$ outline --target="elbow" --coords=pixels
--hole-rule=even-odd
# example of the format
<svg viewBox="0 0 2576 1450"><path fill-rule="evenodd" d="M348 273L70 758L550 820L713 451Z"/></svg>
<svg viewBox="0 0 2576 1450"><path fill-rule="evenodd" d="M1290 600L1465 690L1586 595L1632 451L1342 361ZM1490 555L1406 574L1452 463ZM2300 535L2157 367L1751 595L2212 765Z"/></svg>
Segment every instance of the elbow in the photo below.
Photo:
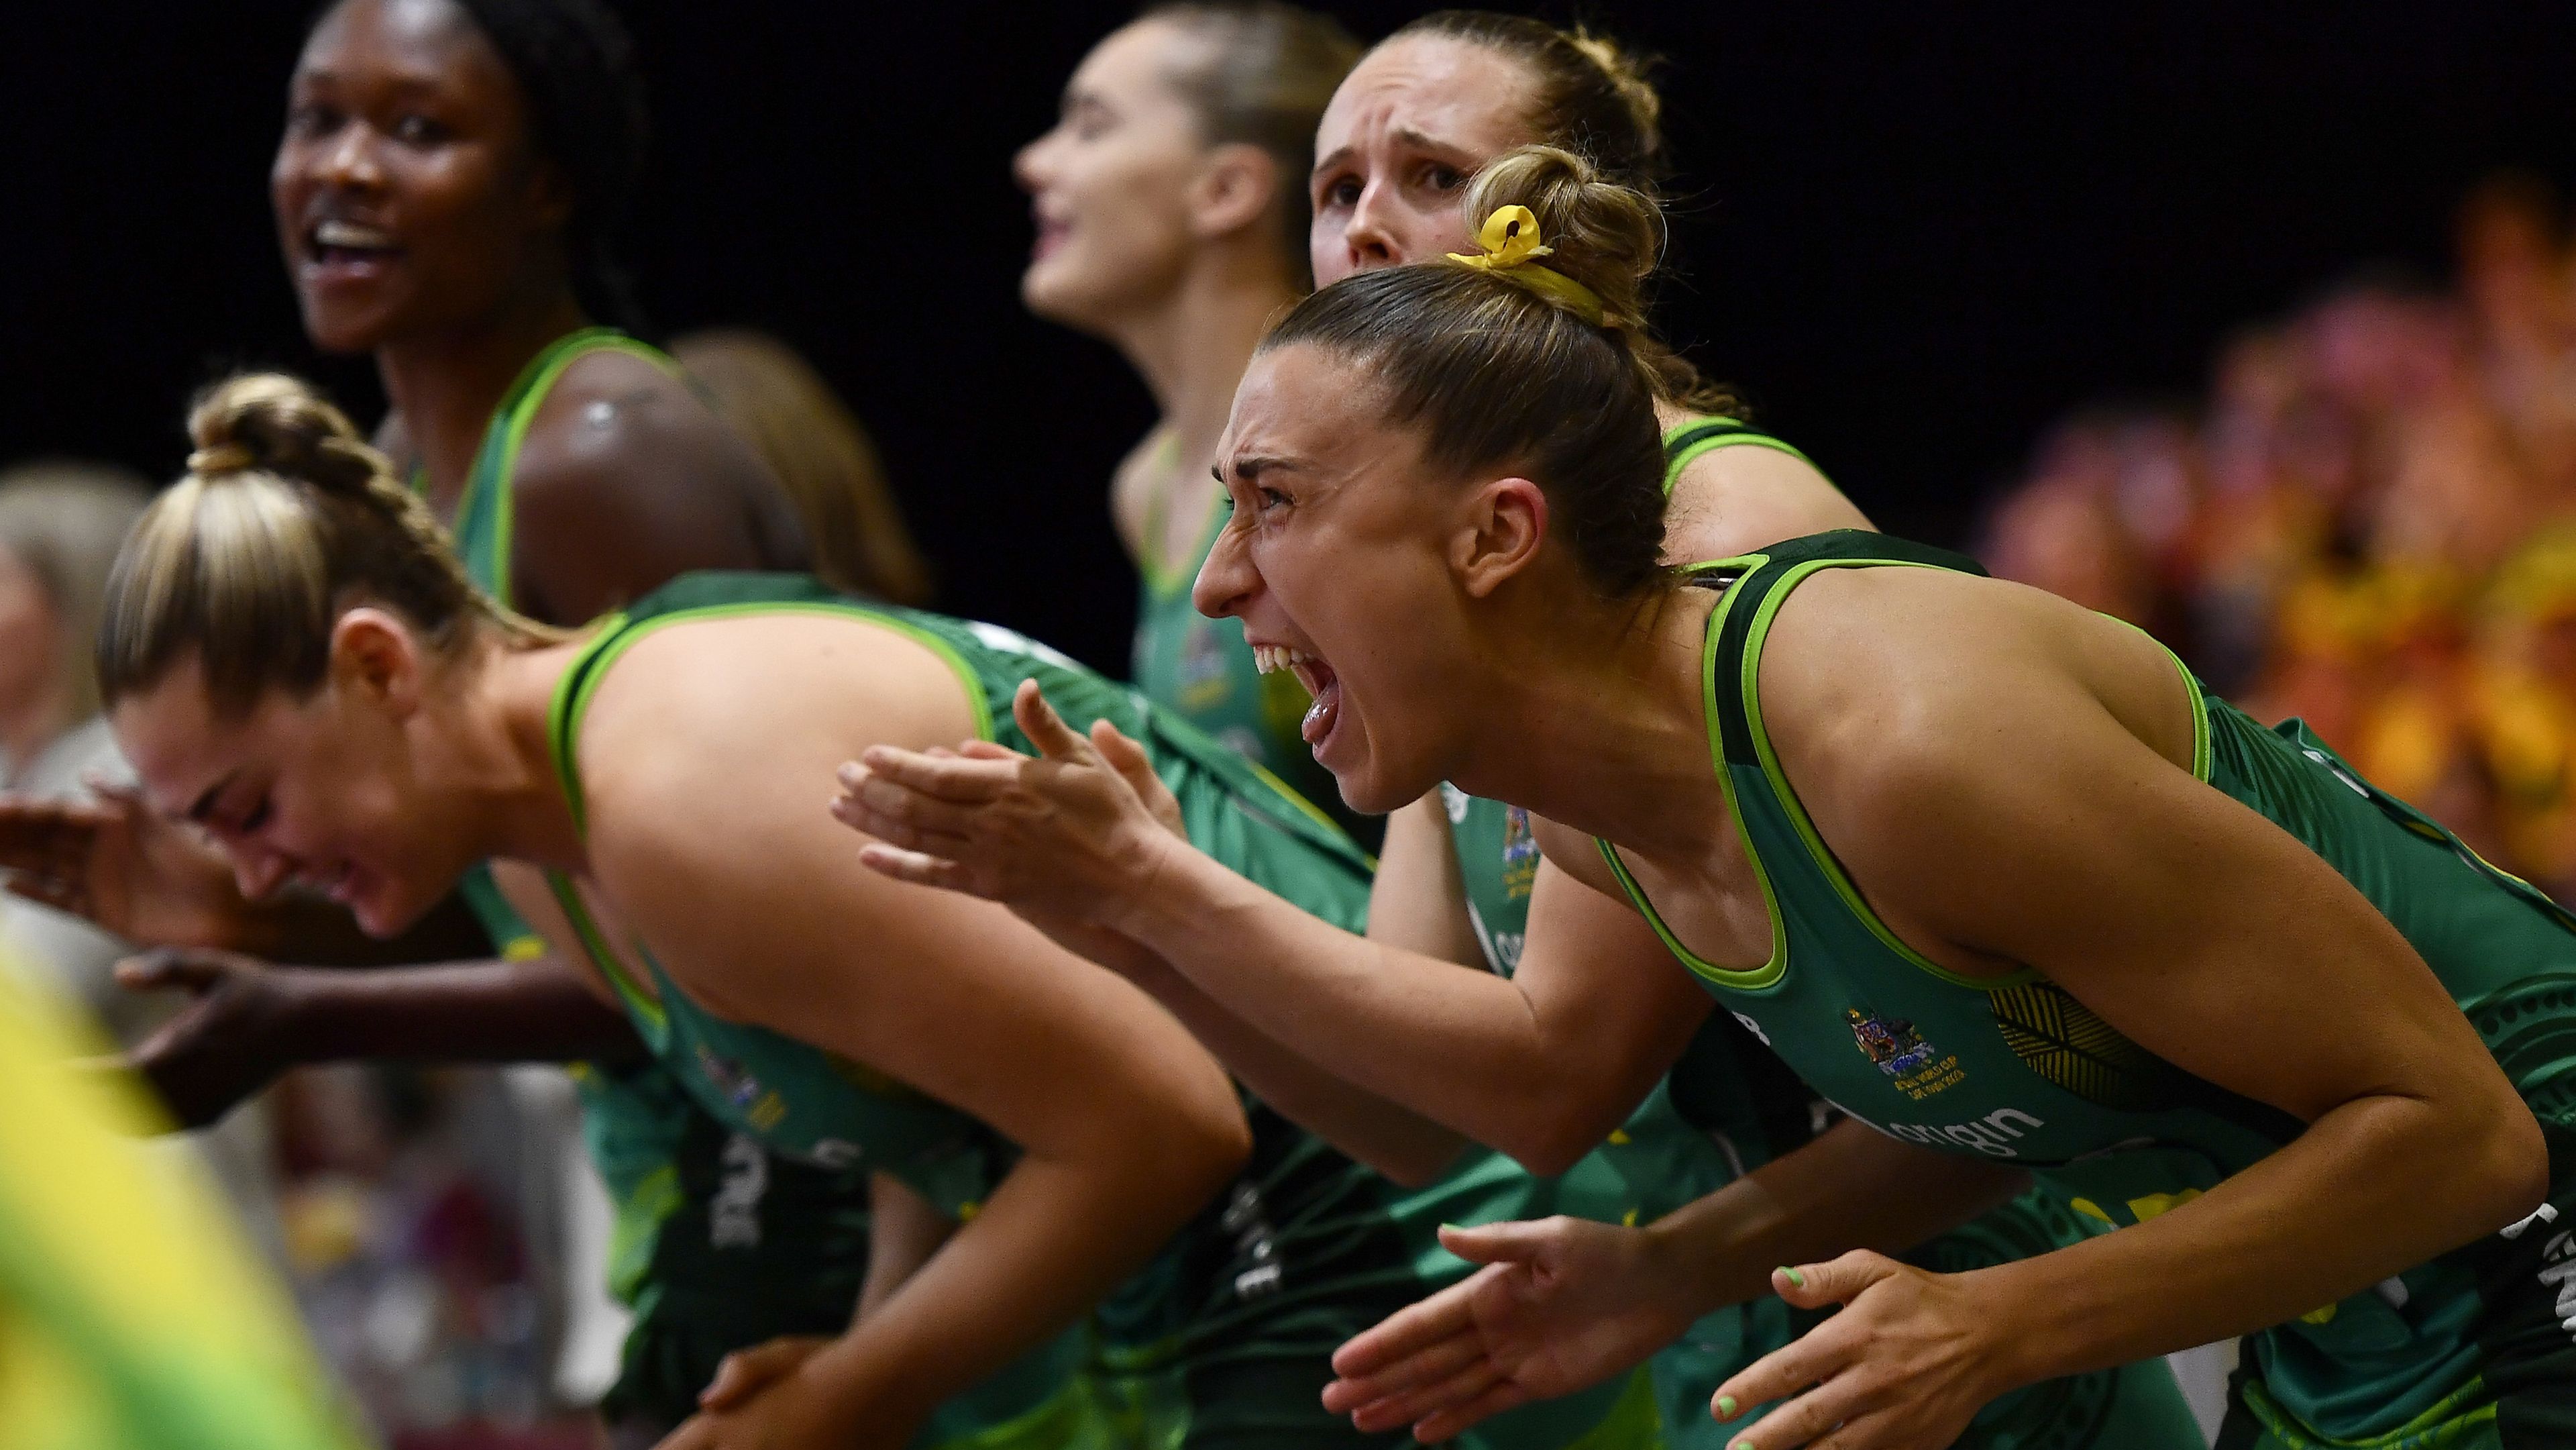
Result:
<svg viewBox="0 0 2576 1450"><path fill-rule="evenodd" d="M1593 1123L1568 1121L1563 1114L1554 1123L1539 1115L1525 1119L1510 1141L1497 1143L1497 1147L1534 1176L1554 1177L1568 1172L1603 1143L1609 1130L1597 1128Z"/></svg>
<svg viewBox="0 0 2576 1450"><path fill-rule="evenodd" d="M1238 1177L1250 1160L1253 1147L1252 1132L1241 1104L1229 1093L1222 1099L1194 1107L1169 1128L1155 1150L1156 1159L1171 1166L1173 1172L1203 1189L1199 1197L1211 1196Z"/></svg>
<svg viewBox="0 0 2576 1450"><path fill-rule="evenodd" d="M2547 1198L2551 1184L2549 1146L2538 1120L2518 1095L2509 1095L2486 1116L2486 1130L2477 1136L2474 1159L2463 1176L2467 1183L2480 1191L2471 1200L2478 1206L2480 1231L2487 1232L2519 1222L2537 1211Z"/></svg>
<svg viewBox="0 0 2576 1450"><path fill-rule="evenodd" d="M1409 1151L1401 1156L1390 1153L1370 1154L1365 1160L1366 1166L1408 1192L1426 1189L1439 1182L1459 1166L1461 1158L1473 1150L1473 1145L1452 1138L1441 1146L1426 1145L1417 1151Z"/></svg>

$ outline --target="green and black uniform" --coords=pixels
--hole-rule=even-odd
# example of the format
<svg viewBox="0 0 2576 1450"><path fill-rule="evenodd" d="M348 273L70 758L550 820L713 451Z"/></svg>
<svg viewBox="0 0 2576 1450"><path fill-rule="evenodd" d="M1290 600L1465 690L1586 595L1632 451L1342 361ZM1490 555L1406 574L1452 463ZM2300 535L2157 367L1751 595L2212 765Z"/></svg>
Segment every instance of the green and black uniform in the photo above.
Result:
<svg viewBox="0 0 2576 1450"><path fill-rule="evenodd" d="M1004 1380L1038 1390L1026 1412L1065 1434L1109 1432L1116 1444L1232 1450L1401 1443L1401 1436L1363 1436L1319 1407L1332 1349L1427 1288L1396 1217L1393 1186L1252 1102L1254 1149L1249 1169L1093 1315L1090 1371L1069 1383L1016 1373ZM1180 803L1189 839L1233 869L1325 918L1355 930L1365 917L1369 863L1340 831L1264 773L1200 732L1040 645L1000 628L850 599L798 575L688 575L605 622L562 678L551 722L555 759L577 821L584 815L575 740L592 694L635 640L674 624L787 613L826 614L909 637L951 665L984 737L1034 755L1006 710L1021 680L1034 677L1075 729L1105 718L1142 743ZM897 1174L953 1216L965 1217L1013 1161L1011 1146L965 1115L801 1041L718 1018L689 1001L645 954L655 990L631 982L594 932L577 893L558 878L557 895L662 1061L711 1114L788 1158ZM958 1429L1008 1427L1016 1444L1064 1442L1021 1432L991 1394L979 1394Z"/></svg>
<svg viewBox="0 0 2576 1450"><path fill-rule="evenodd" d="M616 1072L576 1063L586 1143L615 1208L608 1287L634 1314L617 1379L602 1402L603 1415L675 1425L689 1416L725 1354L777 1336L838 1333L849 1324L864 1275L868 1242L866 1177L773 1158L750 1136L718 1125L657 1065ZM450 529L471 580L505 607L512 605L513 473L524 437L554 384L570 364L597 351L619 351L674 371L667 355L611 329L592 328L565 335L532 359L502 400L479 448ZM505 958L521 959L542 953L544 945L500 896L487 870L478 867L462 882L465 897Z"/></svg>
<svg viewBox="0 0 2576 1450"><path fill-rule="evenodd" d="M1716 998L1843 1111L1904 1140L2029 1167L2080 1214L2106 1226L2133 1224L2174 1208L2259 1161L2303 1131L2297 1119L2198 1078L2133 1044L2036 971L1986 981L1953 974L1907 947L1866 905L1787 783L1762 722L1756 672L1770 623L1793 589L1823 568L1928 567L1980 573L1971 560L1881 536L1840 531L1702 567L1701 581L1725 590L1707 625L1704 683L1712 758L1773 916L1773 953L1763 967L1737 972L1698 959L1668 932L1608 844L1603 853L1664 941ZM2196 777L2275 823L2335 868L2399 930L2446 986L2541 1123L2551 1156L2548 1203L2530 1218L2246 1340L2222 1447L2563 1447L2576 1443L2576 919L2536 891L2486 865L2435 822L2370 785L2296 720L2268 731L2211 694L2176 661L2194 709Z"/></svg>
<svg viewBox="0 0 2576 1450"><path fill-rule="evenodd" d="M1568 1194L1557 1211L1606 1221L1651 1222L1802 1143L1813 1131L1807 1090L1722 1014L1703 1026L1675 1068L1615 1135L1567 1178L1590 1173L1626 1194L1625 1202ZM2025 1389L1990 1406L1961 1444L1981 1450L2052 1446L2131 1450L2199 1450L2202 1439L2166 1367L2157 1361ZM1668 1447L1723 1450L1741 1424L1720 1425L1708 1404L1723 1380L1792 1339L1811 1322L1774 1298L1708 1315L1649 1363ZM1518 968L1540 854L1526 811L1442 785L1441 795L1475 933L1493 971L1508 978ZM1951 1273L2028 1256L2086 1238L2089 1232L2069 1210L2036 1191L1907 1256L1923 1266ZM1691 461L1727 446L1761 446L1805 457L1788 444L1737 420L1718 418L1685 423L1666 432L1668 496Z"/></svg>
<svg viewBox="0 0 2576 1450"><path fill-rule="evenodd" d="M1212 503L1210 517L1186 566L1162 574L1140 559L1140 595L1131 669L1133 680L1149 699L1277 775L1301 796L1316 803L1359 840L1374 842L1383 832L1383 821L1346 810L1334 778L1315 761L1301 734L1301 721L1313 702L1296 676L1287 670L1264 675L1257 667L1239 618L1212 619L1199 613L1190 598L1193 582L1230 514L1230 498L1220 491ZM1163 536L1160 500L1149 511L1145 534L1149 548L1159 548Z"/></svg>

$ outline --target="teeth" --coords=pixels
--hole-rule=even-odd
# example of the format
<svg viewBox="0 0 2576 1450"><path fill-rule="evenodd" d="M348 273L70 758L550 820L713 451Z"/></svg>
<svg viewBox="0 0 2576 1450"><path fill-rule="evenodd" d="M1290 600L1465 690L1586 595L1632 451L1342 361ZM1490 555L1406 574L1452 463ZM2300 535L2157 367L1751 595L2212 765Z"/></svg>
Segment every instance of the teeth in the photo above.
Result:
<svg viewBox="0 0 2576 1450"><path fill-rule="evenodd" d="M388 233L337 220L329 220L321 223L315 228L315 240L321 246L377 249L391 247L392 239Z"/></svg>
<svg viewBox="0 0 2576 1450"><path fill-rule="evenodd" d="M1314 662L1314 657L1293 647L1274 645L1254 645L1254 652L1257 672L1264 675L1291 668L1297 664Z"/></svg>

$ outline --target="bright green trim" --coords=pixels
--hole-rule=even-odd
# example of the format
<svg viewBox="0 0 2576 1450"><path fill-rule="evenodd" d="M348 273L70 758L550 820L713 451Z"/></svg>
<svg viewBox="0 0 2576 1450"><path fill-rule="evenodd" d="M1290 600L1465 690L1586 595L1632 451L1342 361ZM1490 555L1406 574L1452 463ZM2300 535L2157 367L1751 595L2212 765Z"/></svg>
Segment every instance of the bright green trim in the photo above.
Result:
<svg viewBox="0 0 2576 1450"><path fill-rule="evenodd" d="M2293 1415L2270 1394L2259 1377L2249 1377L2240 1393L2247 1409L2280 1444L2293 1450L2441 1450L2454 1446L2492 1445L2492 1438L2482 1433L2497 1420L2499 1408L2480 1376L2473 1375L2465 1384L2404 1425L2377 1435L2356 1439L2327 1438Z"/></svg>
<svg viewBox="0 0 2576 1450"><path fill-rule="evenodd" d="M1732 990L1757 991L1773 987L1785 974L1789 943L1774 889L1743 818L1724 753L1722 719L1716 696L1716 646L1725 620L1739 598L1744 584L1768 559L1759 554L1687 566L1685 573L1709 572L1721 566L1742 564L1745 571L1721 596L1704 630L1701 668L1704 723L1715 773L1731 819L1763 896L1772 939L1770 956L1762 967L1743 972L1707 962L1678 939L1608 841L1595 841L1603 856L1631 900L1668 950L1697 976Z"/></svg>
<svg viewBox="0 0 2576 1450"><path fill-rule="evenodd" d="M1669 457L1663 480L1663 491L1668 499L1676 490L1682 475L1689 465L1711 452L1726 448L1744 446L1765 448L1785 454L1814 468L1813 460L1791 444L1766 434L1754 433L1717 434L1700 440ZM1687 424L1667 432L1667 442L1675 435L1699 424Z"/></svg>
<svg viewBox="0 0 2576 1450"><path fill-rule="evenodd" d="M574 756L574 740L593 693L621 655L646 636L674 624L748 615L803 614L831 616L888 629L927 647L948 665L966 691L979 739L994 739L994 711L975 672L950 642L932 632L853 602L748 601L670 611L629 627L622 612L602 620L600 635L570 664L558 682L550 715L555 727L549 732L555 765L578 831L586 838L586 805Z"/></svg>
<svg viewBox="0 0 2576 1450"><path fill-rule="evenodd" d="M601 351L616 351L639 357L668 374L676 374L677 366L670 358L648 345L608 327L591 327L564 335L538 354L504 396L513 400L505 417L494 420L503 430L502 448L491 478L495 491L494 556L498 562L493 598L504 608L514 608L512 557L515 511L512 506L516 459L535 417L561 373L577 360ZM454 514L460 526L470 517L480 479L471 472Z"/></svg>
<svg viewBox="0 0 2576 1450"><path fill-rule="evenodd" d="M1793 566L1768 592L1756 612L1741 655L1741 689L1749 735L1766 778L1814 862L1850 911L1886 948L1937 979L1958 987L1991 992L2039 980L2042 974L2031 968L1995 978L1972 977L1945 969L1902 941L1869 907L1820 836L1780 766L1764 726L1756 688L1759 662L1767 635L1780 607L1800 584L1817 572L1831 568L1888 567L1939 569L1938 565L1900 560L1874 559L1820 559Z"/></svg>
<svg viewBox="0 0 2576 1450"><path fill-rule="evenodd" d="M2191 769L2195 778L2205 785L2211 781L2213 761L2212 728L2206 699L2195 676L2177 654L2143 629L2127 621L2105 616L2129 627L2151 643L2172 665L2181 679L2192 716L2194 736Z"/></svg>
<svg viewBox="0 0 2576 1450"><path fill-rule="evenodd" d="M595 964L630 1010L645 1020L652 1039L648 1044L657 1054L664 1048L668 1030L666 1010L657 997L643 993L627 974L595 923L570 879L561 872L546 872L547 884L583 946Z"/></svg>

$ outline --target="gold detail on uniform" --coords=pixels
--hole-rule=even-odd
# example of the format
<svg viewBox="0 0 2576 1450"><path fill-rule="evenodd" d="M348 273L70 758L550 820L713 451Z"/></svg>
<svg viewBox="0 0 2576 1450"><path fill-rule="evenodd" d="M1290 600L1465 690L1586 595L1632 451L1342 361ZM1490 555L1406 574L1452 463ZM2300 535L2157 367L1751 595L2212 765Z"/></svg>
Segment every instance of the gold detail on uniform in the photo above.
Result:
<svg viewBox="0 0 2576 1450"><path fill-rule="evenodd" d="M1623 1146L1632 1142L1631 1136L1623 1129L1613 1129L1610 1134L1607 1141L1612 1145Z"/></svg>
<svg viewBox="0 0 2576 1450"><path fill-rule="evenodd" d="M2137 1222L2144 1223L2203 1195L2201 1189L2187 1188L2175 1193L2151 1194L2129 1200L2127 1205Z"/></svg>
<svg viewBox="0 0 2576 1450"><path fill-rule="evenodd" d="M2070 1207L2079 1214L2095 1219L2107 1226L2118 1228L2116 1221L2107 1213L2089 1199L2082 1197L2075 1197L2070 1200Z"/></svg>
<svg viewBox="0 0 2576 1450"><path fill-rule="evenodd" d="M757 1130L765 1132L774 1129L786 1116L787 1108L782 1098L774 1091L764 1095L746 1114L747 1121Z"/></svg>
<svg viewBox="0 0 2576 1450"><path fill-rule="evenodd" d="M2321 1326L2327 1324L2336 1316L2339 1305L2330 1303L2318 1309L2310 1311L2300 1316L2301 1321L2309 1324Z"/></svg>
<svg viewBox="0 0 2576 1450"><path fill-rule="evenodd" d="M980 1211L981 1205L979 1201L969 1201L961 1204L957 1212L958 1219L961 1224L968 1222L975 1218Z"/></svg>
<svg viewBox="0 0 2576 1450"><path fill-rule="evenodd" d="M1621 1221L1623 1227L1634 1228L1638 1221L1641 1210L1637 1207L1631 1207L1624 1214Z"/></svg>
<svg viewBox="0 0 2576 1450"><path fill-rule="evenodd" d="M2098 1106L2142 1112L2168 1103L2174 1069L2116 1031L2055 983L2042 981L1990 991L1989 1005L2004 1041L2030 1070L2064 1090Z"/></svg>

